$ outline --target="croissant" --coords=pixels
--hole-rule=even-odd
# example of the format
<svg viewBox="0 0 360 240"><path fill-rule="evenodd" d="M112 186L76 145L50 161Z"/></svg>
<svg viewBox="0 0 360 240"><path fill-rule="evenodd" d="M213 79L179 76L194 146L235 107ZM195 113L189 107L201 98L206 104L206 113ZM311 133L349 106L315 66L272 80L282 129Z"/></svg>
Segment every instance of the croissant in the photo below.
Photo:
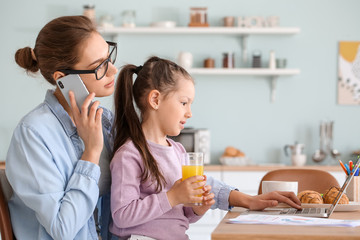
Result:
<svg viewBox="0 0 360 240"><path fill-rule="evenodd" d="M334 187L329 188L323 196L324 200L324 203L331 204L332 204L334 200L338 194L340 189L338 187L332 186ZM339 204L349 204L349 200L345 193L344 193L339 201Z"/></svg>
<svg viewBox="0 0 360 240"><path fill-rule="evenodd" d="M301 192L297 194L297 196L301 202L302 203L308 203L319 204L323 204L323 199L320 193L319 193L315 191L310 190L306 190Z"/></svg>

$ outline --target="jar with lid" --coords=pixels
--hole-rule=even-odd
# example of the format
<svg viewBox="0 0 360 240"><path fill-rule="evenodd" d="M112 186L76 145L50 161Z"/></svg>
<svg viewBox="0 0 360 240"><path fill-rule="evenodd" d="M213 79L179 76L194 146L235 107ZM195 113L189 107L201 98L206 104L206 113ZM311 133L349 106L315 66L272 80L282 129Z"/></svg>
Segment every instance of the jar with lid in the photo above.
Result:
<svg viewBox="0 0 360 240"><path fill-rule="evenodd" d="M224 53L223 54L223 68L233 68L235 67L234 54L233 52L226 52Z"/></svg>
<svg viewBox="0 0 360 240"><path fill-rule="evenodd" d="M88 4L83 6L83 15L87 17L95 24L96 24L95 6L95 5L92 4Z"/></svg>
<svg viewBox="0 0 360 240"><path fill-rule="evenodd" d="M209 25L207 21L207 8L205 7L193 7L191 8L190 9L190 21L189 26L192 27L205 27L209 26Z"/></svg>
<svg viewBox="0 0 360 240"><path fill-rule="evenodd" d="M122 12L122 26L125 27L134 27L136 26L135 21L136 17L136 13L135 10L126 10Z"/></svg>

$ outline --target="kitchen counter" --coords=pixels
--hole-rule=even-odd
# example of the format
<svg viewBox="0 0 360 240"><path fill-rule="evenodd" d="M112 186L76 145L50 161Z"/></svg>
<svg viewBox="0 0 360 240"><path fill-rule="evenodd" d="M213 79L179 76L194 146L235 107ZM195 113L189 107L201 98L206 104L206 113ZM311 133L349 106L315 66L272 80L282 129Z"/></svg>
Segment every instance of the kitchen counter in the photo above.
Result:
<svg viewBox="0 0 360 240"><path fill-rule="evenodd" d="M284 165L282 164L267 165L263 164L265 165L248 165L244 166L230 165L205 165L204 168L205 171L269 171L278 169L289 168L289 169L294 168L316 169L318 169L326 171L343 171L340 165L307 165L299 167L297 166Z"/></svg>
<svg viewBox="0 0 360 240"><path fill-rule="evenodd" d="M326 171L342 171L341 167L336 165L308 165L300 167L295 166L283 165L279 164L275 164L273 165L250 165L246 166L228 165L206 165L204 166L204 170L209 172L210 171L269 171L284 168L299 168L314 169L318 169ZM5 169L5 161L0 161L0 169Z"/></svg>

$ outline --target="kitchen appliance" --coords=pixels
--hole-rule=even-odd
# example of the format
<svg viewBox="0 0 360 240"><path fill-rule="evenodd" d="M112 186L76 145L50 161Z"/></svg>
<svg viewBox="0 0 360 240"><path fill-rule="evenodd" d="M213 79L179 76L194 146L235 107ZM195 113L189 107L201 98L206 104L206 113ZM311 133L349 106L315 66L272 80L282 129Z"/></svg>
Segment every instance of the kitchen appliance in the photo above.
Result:
<svg viewBox="0 0 360 240"><path fill-rule="evenodd" d="M184 128L180 133L178 136L170 136L168 137L174 140L174 141L179 142L184 146L187 152L203 152L204 154L204 164L210 164L210 132L208 129L190 128Z"/></svg>
<svg viewBox="0 0 360 240"><path fill-rule="evenodd" d="M306 156L303 152L305 146L302 144L295 142L295 144L293 145L285 145L284 149L286 157L287 155L288 157L288 151L286 150L290 149L291 151L291 157L292 165L297 166L301 166L305 165L306 161Z"/></svg>

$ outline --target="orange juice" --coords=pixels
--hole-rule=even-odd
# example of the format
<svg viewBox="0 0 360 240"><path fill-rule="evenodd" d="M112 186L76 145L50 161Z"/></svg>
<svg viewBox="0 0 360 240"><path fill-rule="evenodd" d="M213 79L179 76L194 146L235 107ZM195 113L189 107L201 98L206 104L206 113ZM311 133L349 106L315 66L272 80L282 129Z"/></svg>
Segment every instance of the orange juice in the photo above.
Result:
<svg viewBox="0 0 360 240"><path fill-rule="evenodd" d="M183 165L182 168L182 180L184 180L190 177L199 175L202 176L204 171L203 170L203 165ZM199 203L195 203L195 205L202 205L202 203L200 201ZM197 197L201 197L203 195L199 194L201 195L197 195Z"/></svg>
<svg viewBox="0 0 360 240"><path fill-rule="evenodd" d="M198 175L203 175L203 166L201 165L183 165L182 168L182 180L184 180L190 177Z"/></svg>

